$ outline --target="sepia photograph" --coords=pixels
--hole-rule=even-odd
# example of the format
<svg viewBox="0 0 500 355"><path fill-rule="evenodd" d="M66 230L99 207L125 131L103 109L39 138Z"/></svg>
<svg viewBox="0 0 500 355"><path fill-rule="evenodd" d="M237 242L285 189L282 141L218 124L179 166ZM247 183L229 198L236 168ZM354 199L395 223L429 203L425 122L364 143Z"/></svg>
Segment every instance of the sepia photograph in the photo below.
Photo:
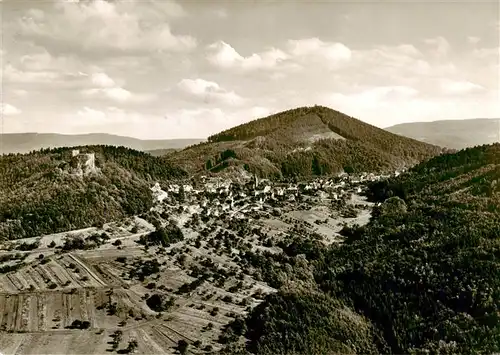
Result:
<svg viewBox="0 0 500 355"><path fill-rule="evenodd" d="M160 354L175 355L360 355L371 354L448 355L500 355L500 1L489 0L0 0L0 355Z"/></svg>

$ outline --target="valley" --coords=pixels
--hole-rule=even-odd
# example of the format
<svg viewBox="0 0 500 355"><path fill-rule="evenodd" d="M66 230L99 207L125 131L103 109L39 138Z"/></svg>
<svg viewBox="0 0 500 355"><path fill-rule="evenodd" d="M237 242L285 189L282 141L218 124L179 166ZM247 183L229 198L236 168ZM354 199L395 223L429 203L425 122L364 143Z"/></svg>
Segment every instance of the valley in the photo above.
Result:
<svg viewBox="0 0 500 355"><path fill-rule="evenodd" d="M190 181L153 185L150 192L155 202L149 212L95 227L3 242L0 247L0 351L4 354L78 353L91 354L111 352L126 353L181 353L204 354L224 348L219 338L231 321L244 317L278 286L267 283L261 267L254 259L267 254L280 254L289 234L300 232L307 239L327 245L342 243L341 231L345 226L367 224L373 206L361 194L367 182L382 178L373 174L341 175L335 177L311 179L295 183L280 183L254 177L244 182L236 182L218 177L203 177L194 187Z"/></svg>

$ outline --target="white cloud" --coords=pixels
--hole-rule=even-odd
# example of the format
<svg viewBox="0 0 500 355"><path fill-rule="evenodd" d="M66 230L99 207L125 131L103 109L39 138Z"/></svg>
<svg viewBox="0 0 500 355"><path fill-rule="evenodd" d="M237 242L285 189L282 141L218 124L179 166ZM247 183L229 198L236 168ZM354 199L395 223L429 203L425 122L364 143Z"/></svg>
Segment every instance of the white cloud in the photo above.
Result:
<svg viewBox="0 0 500 355"><path fill-rule="evenodd" d="M217 9L213 11L213 13L216 17L220 18L224 18L223 19L228 17L228 13L226 9L220 8L222 9Z"/></svg>
<svg viewBox="0 0 500 355"><path fill-rule="evenodd" d="M18 56L14 52L5 59L6 63L3 74L5 81L11 83L39 84L44 83L53 85L57 83L66 85L77 76L78 71L83 67L83 63L74 56L55 56L51 54L44 48L33 45L23 50L24 53L34 51L31 53Z"/></svg>
<svg viewBox="0 0 500 355"><path fill-rule="evenodd" d="M357 93L349 94L336 93L324 96L319 99L319 104L327 105L353 117L359 118L369 123L382 127L386 127L401 121L423 120L434 112L436 112L435 106L427 101L419 99L400 99L395 101L393 98L386 98L386 92L377 88Z"/></svg>
<svg viewBox="0 0 500 355"><path fill-rule="evenodd" d="M281 50L274 48L272 48L260 53L255 53L247 57L241 55L229 44L223 41L219 41L208 46L210 52L207 58L213 65L223 68L237 68L253 70L254 69L270 69L276 67L281 62L285 60L289 57L286 53Z"/></svg>
<svg viewBox="0 0 500 355"><path fill-rule="evenodd" d="M426 39L423 41L427 44L433 47L433 51L435 55L442 56L446 56L449 52L451 49L451 47L449 43L444 37L440 36L438 36L438 37Z"/></svg>
<svg viewBox="0 0 500 355"><path fill-rule="evenodd" d="M218 132L230 126L234 117L217 108L184 109L171 111L163 115L155 115L126 110L115 107L108 107L104 109L97 109L86 106L76 112L63 115L57 119L59 133L106 132L112 132L118 135L130 136L133 131L133 136L145 139L151 139L174 138L193 138L207 136ZM41 126L38 131L46 131Z"/></svg>
<svg viewBox="0 0 500 355"><path fill-rule="evenodd" d="M214 102L218 102L233 105L237 105L242 104L244 100L238 95L233 91L227 91L219 86L217 83L197 78L199 79L183 79L178 83L178 87L184 92L204 100L205 103Z"/></svg>
<svg viewBox="0 0 500 355"><path fill-rule="evenodd" d="M126 102L132 97L132 93L129 91L119 87L112 87L110 88L101 88L87 89L82 91L83 95L94 96L103 95L108 98L117 101L122 102Z"/></svg>
<svg viewBox="0 0 500 355"><path fill-rule="evenodd" d="M11 93L17 96L22 97L26 96L28 95L28 91L23 89L13 89L9 91L11 92Z"/></svg>
<svg viewBox="0 0 500 355"><path fill-rule="evenodd" d="M84 107L83 109L77 111L76 116L80 119L76 122L84 125L93 124L98 124L102 123L102 121L106 119L106 115L103 111L92 109L88 107Z"/></svg>
<svg viewBox="0 0 500 355"><path fill-rule="evenodd" d="M6 64L3 73L3 78L6 82L19 83L31 84L36 83L55 83L53 82L59 80L62 78L61 74L55 72L49 71L28 71L20 70L16 68L10 64Z"/></svg>
<svg viewBox="0 0 500 355"><path fill-rule="evenodd" d="M481 85L478 85L469 81L456 81L443 79L440 86L442 91L446 94L460 95L473 93L478 91L485 90Z"/></svg>
<svg viewBox="0 0 500 355"><path fill-rule="evenodd" d="M136 94L129 91L121 87L107 87L105 88L99 88L85 89L81 91L83 95L90 97L97 98L102 98L109 99L116 102L121 103L146 103L151 101L155 99L155 95L149 94Z"/></svg>
<svg viewBox="0 0 500 355"><path fill-rule="evenodd" d="M344 66L345 70L338 72L339 78L335 81L346 86L353 86L354 82L366 85L407 86L421 89L421 91L431 91L435 90L432 82L438 78L454 77L460 74L460 70L455 63L444 57L440 58L433 56L425 56L419 49L412 45L406 44L393 46L379 45L369 49L361 49L353 50L351 62Z"/></svg>
<svg viewBox="0 0 500 355"><path fill-rule="evenodd" d="M52 42L62 42L74 46L76 38L80 47L100 51L112 50L144 52L153 51L188 51L196 47L197 43L195 38L187 35L178 35L173 33L169 25L161 15L165 13L181 16L183 12L180 5L168 2L148 1L161 11L151 11L151 7L145 6L137 7L134 1L113 2L102 0L95 0L76 3L59 2L54 4L57 11L48 19L26 16L19 20L19 31L22 35L30 37L42 37L48 39Z"/></svg>
<svg viewBox="0 0 500 355"><path fill-rule="evenodd" d="M112 88L108 88L102 89L105 94L110 98L119 101L125 101L129 100L132 96L131 92L120 87L114 87Z"/></svg>
<svg viewBox="0 0 500 355"><path fill-rule="evenodd" d="M250 111L253 118L259 118L266 117L272 114L273 111L266 107L256 106L254 106Z"/></svg>
<svg viewBox="0 0 500 355"><path fill-rule="evenodd" d="M99 87L104 88L111 88L116 86L116 84L114 80L109 77L106 73L92 73L91 78L93 84Z"/></svg>
<svg viewBox="0 0 500 355"><path fill-rule="evenodd" d="M427 97L416 94L416 89L404 87L385 87L381 88L375 87L348 94L342 93L325 94L317 98L317 103L332 107L351 116L358 118L380 127L387 127L401 122L424 121L443 119L459 119L483 117L498 117L500 111L494 91L486 92L484 96L478 97L463 95L457 100L456 95Z"/></svg>
<svg viewBox="0 0 500 355"><path fill-rule="evenodd" d="M164 0L149 0L145 1L141 0L135 0L135 3L139 3L144 4L146 1L147 6L141 8L144 10L156 14L159 18L170 17L176 18L177 17L184 17L188 15L182 6L178 3L174 1ZM129 4L134 5L134 1L130 1ZM138 7L134 6L134 10Z"/></svg>
<svg viewBox="0 0 500 355"><path fill-rule="evenodd" d="M419 91L412 87L404 86L384 86L378 87L373 89L372 91L378 98L387 99L407 99L418 95Z"/></svg>
<svg viewBox="0 0 500 355"><path fill-rule="evenodd" d="M207 81L202 79L182 79L178 84L179 87L185 91L195 95L203 95L210 92L220 92L221 88L217 83L211 81Z"/></svg>
<svg viewBox="0 0 500 355"><path fill-rule="evenodd" d="M1 108L3 115L9 116L13 115L17 115L21 113L22 111L16 107L12 105L5 103L1 103Z"/></svg>
<svg viewBox="0 0 500 355"><path fill-rule="evenodd" d="M135 130L139 127L143 126L147 128L152 116L124 110L113 106L101 109L97 109L86 106L74 113L66 114L59 118L61 132L71 133L80 131L83 128L88 129L88 132L104 132L110 129L118 134L130 135L130 132Z"/></svg>
<svg viewBox="0 0 500 355"><path fill-rule="evenodd" d="M209 52L207 59L215 66L226 69L229 68L236 68L246 70L269 69L283 69L287 71L297 71L305 66L316 65L322 65L329 69L336 69L342 64L349 61L352 56L352 52L348 47L341 43L331 42L324 42L317 38L307 38L309 39L289 40L283 49L277 48L270 48L262 52L254 53L247 57L243 56L234 48L229 44L223 41L219 41L208 46Z"/></svg>
<svg viewBox="0 0 500 355"><path fill-rule="evenodd" d="M474 36L468 36L467 39L468 42L472 44L476 44L480 42L481 40L481 38Z"/></svg>
<svg viewBox="0 0 500 355"><path fill-rule="evenodd" d="M471 52L472 56L477 59L483 59L487 60L491 63L493 63L497 64L498 62L498 58L500 58L500 46L496 47L484 48L474 48Z"/></svg>
<svg viewBox="0 0 500 355"><path fill-rule="evenodd" d="M47 71L70 72L75 72L79 70L83 67L83 63L76 56L72 55L62 56L63 55L56 56L52 54L45 48L31 44L28 49L25 49L24 52L32 52L19 57L19 66L28 71L42 71L47 70ZM18 58L11 57L12 60Z"/></svg>
<svg viewBox="0 0 500 355"><path fill-rule="evenodd" d="M288 43L289 52L294 56L299 57L305 57L309 59L313 56L316 56L331 61L336 62L349 61L352 55L351 51L348 47L341 43L322 42L319 38L314 37L314 38L295 40L289 40Z"/></svg>
<svg viewBox="0 0 500 355"><path fill-rule="evenodd" d="M495 20L497 21L494 21L490 23L490 27L493 27L497 32L500 31L500 20Z"/></svg>
<svg viewBox="0 0 500 355"><path fill-rule="evenodd" d="M361 91L348 95L336 93L327 96L327 101L331 99L334 102L340 102L345 101L349 103L358 102L361 108L363 106L375 108L383 101L391 101L395 106L399 102L412 98L418 94L418 90L411 87L401 86L383 86L377 87L367 88Z"/></svg>
<svg viewBox="0 0 500 355"><path fill-rule="evenodd" d="M103 72L95 72L90 74L84 73L80 73L80 75L88 78L89 82L94 87L81 90L82 95L99 98L106 98L117 102L124 103L128 102L141 103L150 101L154 99L155 95L147 94L135 94L117 84L115 80Z"/></svg>
<svg viewBox="0 0 500 355"><path fill-rule="evenodd" d="M108 107L104 109L97 109L87 106L73 113L64 115L57 118L59 132L63 133L90 132L112 132L119 135L130 136L133 131L133 136L145 139L178 138L203 138L239 124L244 123L267 114L270 110L263 107L254 107L250 109L239 109L235 111L228 111L216 108L177 109L166 111L164 115L156 114L147 114L114 107Z"/></svg>

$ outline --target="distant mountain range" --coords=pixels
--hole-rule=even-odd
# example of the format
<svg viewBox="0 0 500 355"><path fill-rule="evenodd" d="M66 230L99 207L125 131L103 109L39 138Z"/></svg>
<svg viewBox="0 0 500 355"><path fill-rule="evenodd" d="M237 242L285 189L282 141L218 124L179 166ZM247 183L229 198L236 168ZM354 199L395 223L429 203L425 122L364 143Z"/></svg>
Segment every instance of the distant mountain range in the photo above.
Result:
<svg viewBox="0 0 500 355"><path fill-rule="evenodd" d="M340 172L383 171L393 170L411 165L441 153L442 148L391 133L329 108L321 106L296 108L246 123L209 137L208 141L168 155L164 158L191 173L244 171L267 177L285 177L317 175Z"/></svg>
<svg viewBox="0 0 500 355"><path fill-rule="evenodd" d="M444 120L429 122L419 122L405 123L392 126L384 129L390 132L408 137L428 143L444 147L455 149L461 149L474 146L499 142L500 130L499 119L467 119L465 120Z"/></svg>
<svg viewBox="0 0 500 355"><path fill-rule="evenodd" d="M67 147L93 145L102 145L121 146L140 151L155 151L156 155L161 150L173 150L182 149L188 146L202 142L204 139L178 139L156 140L145 140L108 134L104 134L94 133L90 134L70 135L50 133L9 133L5 134L0 134L0 146L2 146L4 154L15 153L24 153L45 148Z"/></svg>

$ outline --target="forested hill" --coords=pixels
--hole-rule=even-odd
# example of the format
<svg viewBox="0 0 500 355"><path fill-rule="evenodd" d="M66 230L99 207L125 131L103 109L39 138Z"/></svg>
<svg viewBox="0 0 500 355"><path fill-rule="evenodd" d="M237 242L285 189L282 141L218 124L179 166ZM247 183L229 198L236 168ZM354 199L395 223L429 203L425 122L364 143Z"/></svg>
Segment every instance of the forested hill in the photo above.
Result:
<svg viewBox="0 0 500 355"><path fill-rule="evenodd" d="M231 166L238 166L251 172L270 177L279 176L300 176L317 175L347 171L381 171L392 170L414 164L442 152L441 148L393 134L326 107L315 106L298 108L286 111L241 125L209 137L207 142L187 148L180 152L170 155L169 159L178 163L191 172L219 172Z"/></svg>
<svg viewBox="0 0 500 355"><path fill-rule="evenodd" d="M380 199L396 196L407 199L416 196L427 196L438 201L458 201L465 199L469 202L482 203L490 203L489 209L493 212L500 209L500 186L498 182L500 178L500 144L496 143L492 145L485 145L464 149L454 154L445 154L434 158L425 163L414 166L410 171L411 175L375 183L372 190L373 198Z"/></svg>
<svg viewBox="0 0 500 355"><path fill-rule="evenodd" d="M152 206L152 198L150 188L154 182L185 177L186 172L148 154L122 147L104 146L87 146L79 148L81 153L95 153L95 172L85 172L85 161L78 162L78 157L72 159L72 148L47 149L27 154L13 154L0 156L0 238L8 238L12 239L28 237L86 227L146 211ZM83 170L78 171L78 165L83 165Z"/></svg>
<svg viewBox="0 0 500 355"><path fill-rule="evenodd" d="M492 354L500 352L500 185L500 144L472 148L455 153L439 156L417 166L396 178L371 184L369 188L370 197L383 203L375 208L371 222L363 227L345 228L342 233L346 239L342 245L326 247L302 235L282 245L282 253L253 256L253 264L262 273L264 280L279 288L278 293L268 297L245 319L236 319L220 340L229 344L227 353L282 354L332 354L336 353L365 354ZM246 338L246 346L239 346L241 338Z"/></svg>

